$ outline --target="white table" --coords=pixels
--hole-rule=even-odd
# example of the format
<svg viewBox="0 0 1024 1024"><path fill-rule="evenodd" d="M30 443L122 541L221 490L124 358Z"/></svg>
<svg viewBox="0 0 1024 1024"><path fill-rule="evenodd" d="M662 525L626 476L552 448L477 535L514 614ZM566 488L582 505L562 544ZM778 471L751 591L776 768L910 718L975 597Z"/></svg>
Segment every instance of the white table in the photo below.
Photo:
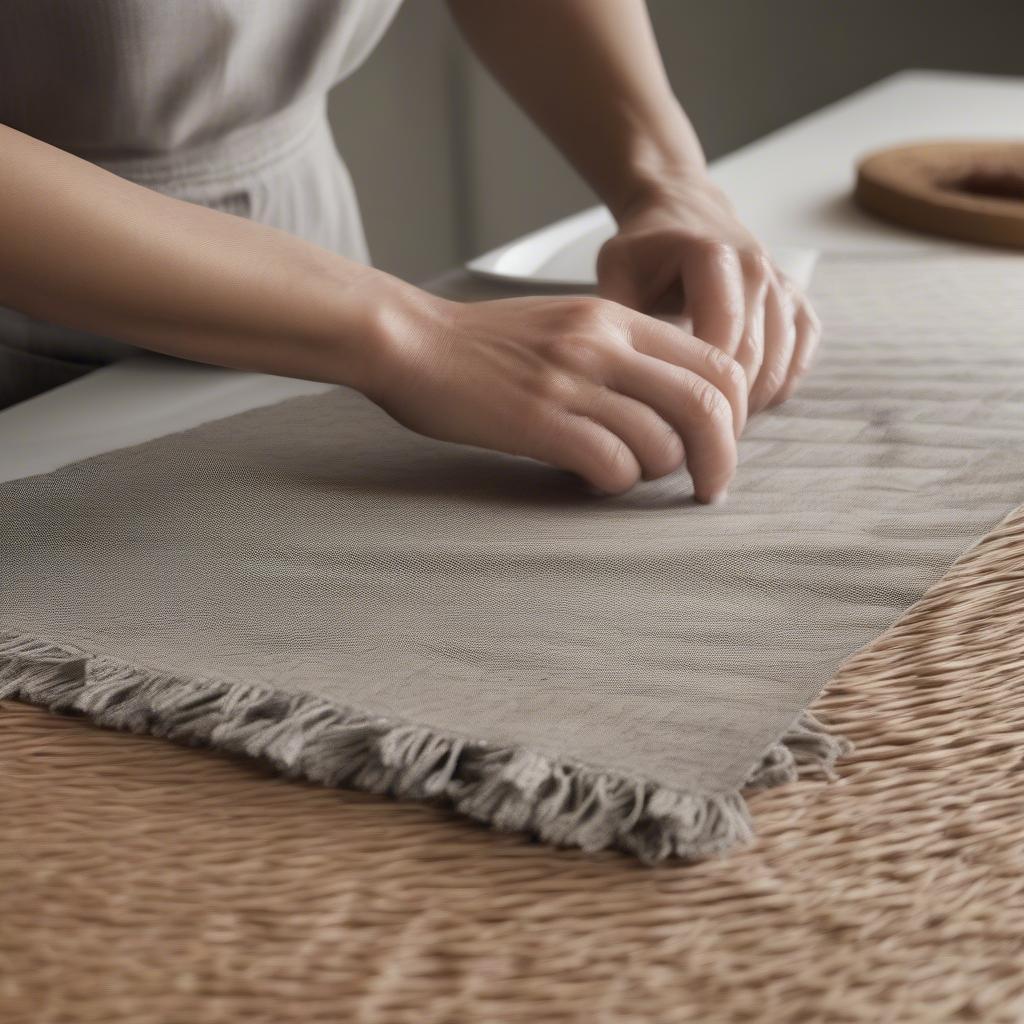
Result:
<svg viewBox="0 0 1024 1024"><path fill-rule="evenodd" d="M949 137L1012 138L1024 135L1024 79L936 72L904 72L878 83L743 148L713 164L713 174L733 198L744 220L759 236L774 243L833 251L919 251L957 244L902 232L872 219L856 209L849 199L856 159L867 151L902 142ZM111 366L0 413L0 480L43 472L79 459L293 395L319 391L319 385L145 357ZM572 258L592 263L597 238L575 249ZM569 219L550 228L566 238Z"/></svg>

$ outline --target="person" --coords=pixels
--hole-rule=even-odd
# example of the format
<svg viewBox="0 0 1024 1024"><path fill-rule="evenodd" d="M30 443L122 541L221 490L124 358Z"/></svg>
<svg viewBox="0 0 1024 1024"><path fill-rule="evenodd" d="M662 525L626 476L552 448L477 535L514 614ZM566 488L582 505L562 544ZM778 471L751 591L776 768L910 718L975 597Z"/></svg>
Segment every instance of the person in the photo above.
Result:
<svg viewBox="0 0 1024 1024"><path fill-rule="evenodd" d="M360 390L406 427L431 437L538 459L579 475L599 492L618 493L686 466L699 502L721 500L735 471L737 439L749 415L789 396L812 359L820 331L810 303L772 263L710 178L698 139L668 82L643 0L447 0L455 21L475 53L595 190L617 220L617 232L599 252L597 296L536 296L470 303L443 300L368 265L353 190L328 131L323 102L329 89L362 61L385 30L401 0L89 0L8 0L0 44L0 376L8 403L137 346L190 360L346 385ZM682 302L686 330L648 315L672 301Z"/></svg>

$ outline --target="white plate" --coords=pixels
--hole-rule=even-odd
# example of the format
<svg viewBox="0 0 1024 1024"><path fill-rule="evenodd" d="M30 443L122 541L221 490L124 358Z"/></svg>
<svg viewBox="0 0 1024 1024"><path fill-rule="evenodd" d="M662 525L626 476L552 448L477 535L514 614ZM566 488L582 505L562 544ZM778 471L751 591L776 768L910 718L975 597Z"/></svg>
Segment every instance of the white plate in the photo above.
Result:
<svg viewBox="0 0 1024 1024"><path fill-rule="evenodd" d="M615 231L614 220L605 207L595 207L564 219L491 251L467 263L467 270L480 276L505 282L576 288L592 288L596 283L596 257L601 246ZM816 250L786 246L769 246L772 257L778 266L805 289L809 283L817 256Z"/></svg>
<svg viewBox="0 0 1024 1024"><path fill-rule="evenodd" d="M605 207L595 207L564 219L493 250L467 263L467 269L481 276L511 282L516 281L556 286L575 287L592 286L596 281L595 271L596 255L602 244L615 232L615 222Z"/></svg>

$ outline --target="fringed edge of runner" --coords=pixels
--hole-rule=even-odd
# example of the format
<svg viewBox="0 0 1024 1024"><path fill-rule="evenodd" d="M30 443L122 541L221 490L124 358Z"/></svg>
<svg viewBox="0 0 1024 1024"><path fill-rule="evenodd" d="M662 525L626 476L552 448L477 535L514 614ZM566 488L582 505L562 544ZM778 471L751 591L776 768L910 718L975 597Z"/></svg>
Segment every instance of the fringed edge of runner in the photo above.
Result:
<svg viewBox="0 0 1024 1024"><path fill-rule="evenodd" d="M529 833L549 843L593 852L614 847L651 864L673 857L697 861L752 840L754 830L743 792L691 793L675 791L647 780L533 752L523 748L472 740L429 727L372 715L307 695L294 695L239 681L182 677L23 635L0 632L0 698L16 698L61 712L81 714L101 726L165 737L189 745L201 745L265 760L284 775L409 799L447 801L460 813L502 831ZM803 769L818 769L831 777L834 762L853 748L805 711L764 755L748 776L746 787L762 788L794 781Z"/></svg>

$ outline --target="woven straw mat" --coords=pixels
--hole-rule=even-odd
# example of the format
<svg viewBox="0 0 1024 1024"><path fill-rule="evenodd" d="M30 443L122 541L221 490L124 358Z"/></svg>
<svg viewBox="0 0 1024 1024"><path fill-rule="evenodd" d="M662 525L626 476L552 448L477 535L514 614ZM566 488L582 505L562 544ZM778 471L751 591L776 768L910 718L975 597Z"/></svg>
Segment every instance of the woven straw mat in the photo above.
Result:
<svg viewBox="0 0 1024 1024"><path fill-rule="evenodd" d="M1018 1022L1024 1020L1024 668L1024 511L1019 510L972 551L888 632L848 664L816 705L820 716L859 745L832 783L812 778L750 797L760 827L757 844L724 860L649 869L614 853L587 856L488 831L441 809L283 781L256 765L146 737L116 734L12 702L0 706L0 875L0 1020L5 1024L232 1024L612 1022Z"/></svg>

